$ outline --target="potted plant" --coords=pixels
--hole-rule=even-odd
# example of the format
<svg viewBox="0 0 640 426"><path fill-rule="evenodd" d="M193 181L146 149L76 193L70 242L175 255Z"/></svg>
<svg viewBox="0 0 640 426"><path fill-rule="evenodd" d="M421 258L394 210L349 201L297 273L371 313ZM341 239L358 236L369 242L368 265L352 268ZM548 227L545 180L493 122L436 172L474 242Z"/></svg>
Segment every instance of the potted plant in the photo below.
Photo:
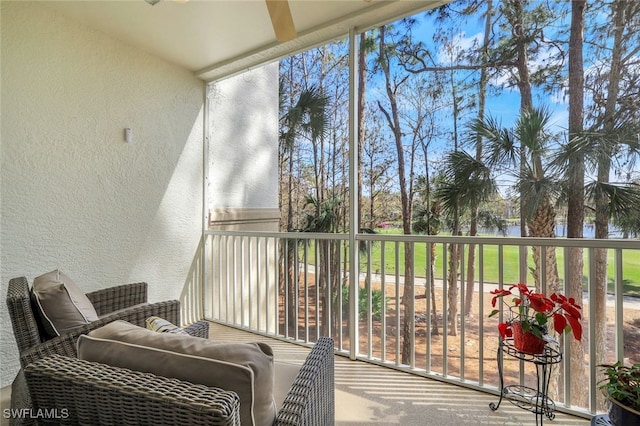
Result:
<svg viewBox="0 0 640 426"><path fill-rule="evenodd" d="M543 353L544 347L547 342L547 326L549 319L553 317L553 327L557 333L567 333L572 332L576 340L580 341L582 336L581 307L573 298L569 298L559 293L554 293L549 296L533 291L524 283L512 285L509 289L497 289L492 291L492 306L495 308L498 299L502 299L510 309L511 316L507 321L500 323L498 327L501 339L513 337L515 348L525 353L536 354ZM499 310L495 309L488 315L491 317L497 314Z"/></svg>
<svg viewBox="0 0 640 426"><path fill-rule="evenodd" d="M640 426L640 364L634 364L631 366L626 366L620 362L610 365L601 365L604 370L604 377L600 382L599 388L603 391L610 404L609 414L609 418L612 423L617 426Z"/></svg>

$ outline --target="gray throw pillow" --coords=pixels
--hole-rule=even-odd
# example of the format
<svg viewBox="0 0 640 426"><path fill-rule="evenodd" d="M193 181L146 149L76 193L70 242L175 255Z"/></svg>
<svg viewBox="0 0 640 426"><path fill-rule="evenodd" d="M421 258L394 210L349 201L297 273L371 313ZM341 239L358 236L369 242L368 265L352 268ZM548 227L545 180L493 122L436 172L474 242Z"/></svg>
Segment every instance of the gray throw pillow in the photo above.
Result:
<svg viewBox="0 0 640 426"><path fill-rule="evenodd" d="M85 325L99 318L92 304L83 291L65 274L59 270L55 270L35 278L32 289L32 297L45 332L51 338L64 334L75 328Z"/></svg>

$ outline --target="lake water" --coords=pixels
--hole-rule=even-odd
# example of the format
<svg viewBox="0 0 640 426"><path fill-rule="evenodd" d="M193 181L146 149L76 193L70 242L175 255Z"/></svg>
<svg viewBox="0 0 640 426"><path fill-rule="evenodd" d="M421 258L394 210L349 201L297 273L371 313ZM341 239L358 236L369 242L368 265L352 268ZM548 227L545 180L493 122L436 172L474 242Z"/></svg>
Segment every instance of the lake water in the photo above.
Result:
<svg viewBox="0 0 640 426"><path fill-rule="evenodd" d="M584 238L595 238L595 225L591 224L585 224L583 233ZM520 225L510 225L507 229L507 236L520 236ZM609 230L609 238L622 238L622 232L616 228L610 225ZM556 224L556 236L561 237L566 237L566 228L565 224ZM484 234L500 236L495 230L491 230L483 229L480 233Z"/></svg>

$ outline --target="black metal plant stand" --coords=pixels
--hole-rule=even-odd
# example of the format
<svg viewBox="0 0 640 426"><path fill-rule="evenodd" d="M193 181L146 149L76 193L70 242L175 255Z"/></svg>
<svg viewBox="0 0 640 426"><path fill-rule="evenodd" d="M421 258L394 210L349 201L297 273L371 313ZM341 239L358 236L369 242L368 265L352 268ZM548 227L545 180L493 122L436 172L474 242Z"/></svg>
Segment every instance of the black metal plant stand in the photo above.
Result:
<svg viewBox="0 0 640 426"><path fill-rule="evenodd" d="M500 341L497 353L497 358L500 388L501 390L499 402L488 404L493 411L497 410L504 399L521 408L536 413L536 425L542 425L545 415L550 421L554 418L555 404L553 400L548 397L548 391L552 369L552 365L560 362L563 356L557 344L551 342L546 345L543 353L534 355L521 352L513 346L513 339L509 338ZM503 367L503 354L534 364L536 368L537 382L537 389L521 385L514 385L504 386Z"/></svg>

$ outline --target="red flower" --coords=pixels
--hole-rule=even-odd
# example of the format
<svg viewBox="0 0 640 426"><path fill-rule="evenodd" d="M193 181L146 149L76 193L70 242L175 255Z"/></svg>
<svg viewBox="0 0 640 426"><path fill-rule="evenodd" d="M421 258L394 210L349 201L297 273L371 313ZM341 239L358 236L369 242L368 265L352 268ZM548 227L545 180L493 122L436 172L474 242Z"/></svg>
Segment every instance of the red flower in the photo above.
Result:
<svg viewBox="0 0 640 426"><path fill-rule="evenodd" d="M495 308L498 298L502 299L511 309L513 316L510 320L497 324L502 339L512 336L511 324L517 321L526 324L526 328L541 337L545 333L548 319L553 317L553 327L556 332L561 333L572 332L576 340L580 341L582 336L581 308L573 298L568 298L560 293L554 293L549 296L531 291L526 284L521 283L510 286L508 290L502 289L497 289L490 292L493 296L491 305ZM499 313L499 309L495 309L489 314L489 318ZM515 296L509 303L505 296ZM518 295L513 294L514 289L518 289Z"/></svg>
<svg viewBox="0 0 640 426"><path fill-rule="evenodd" d="M499 323L498 326L499 332L502 339L504 340L505 338L512 337L512 329L510 325L511 324L503 323Z"/></svg>
<svg viewBox="0 0 640 426"><path fill-rule="evenodd" d="M497 299L506 295L510 295L512 293L508 290L501 289L497 289L492 291L489 293L495 295L492 299L492 307L496 306Z"/></svg>

